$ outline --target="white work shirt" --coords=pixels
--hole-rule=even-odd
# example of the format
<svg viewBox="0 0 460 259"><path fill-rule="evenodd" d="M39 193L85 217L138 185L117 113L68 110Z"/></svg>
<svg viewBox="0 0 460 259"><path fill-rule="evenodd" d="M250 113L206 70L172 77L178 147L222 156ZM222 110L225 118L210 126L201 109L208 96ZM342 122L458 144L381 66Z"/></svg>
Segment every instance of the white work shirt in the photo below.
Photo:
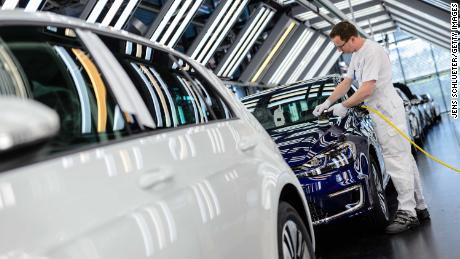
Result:
<svg viewBox="0 0 460 259"><path fill-rule="evenodd" d="M388 55L383 48L377 43L368 39L366 39L362 47L357 51L353 53L346 77L356 80L359 84L360 87L363 82L374 80L376 80L376 86L372 95L364 101L366 105L378 110L391 119L395 120L395 122L399 124L404 122L405 112L402 100L397 93L392 82L392 65Z"/></svg>

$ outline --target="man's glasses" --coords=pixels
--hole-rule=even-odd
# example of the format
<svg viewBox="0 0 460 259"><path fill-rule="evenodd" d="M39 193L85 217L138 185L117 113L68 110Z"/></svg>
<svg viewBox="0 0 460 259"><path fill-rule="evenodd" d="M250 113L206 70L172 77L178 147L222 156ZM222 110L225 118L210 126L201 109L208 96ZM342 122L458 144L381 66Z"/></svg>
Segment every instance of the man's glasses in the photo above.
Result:
<svg viewBox="0 0 460 259"><path fill-rule="evenodd" d="M351 38L349 38L349 39L345 41L342 45L336 45L336 48L341 49L344 47Z"/></svg>

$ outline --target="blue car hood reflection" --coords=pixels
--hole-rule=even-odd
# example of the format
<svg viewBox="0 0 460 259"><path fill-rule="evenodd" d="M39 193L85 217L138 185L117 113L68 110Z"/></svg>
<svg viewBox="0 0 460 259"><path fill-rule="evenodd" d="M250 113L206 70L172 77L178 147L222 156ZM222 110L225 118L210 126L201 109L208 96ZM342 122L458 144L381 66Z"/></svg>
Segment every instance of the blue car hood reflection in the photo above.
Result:
<svg viewBox="0 0 460 259"><path fill-rule="evenodd" d="M317 123L303 123L301 124L276 129L269 131L269 133L276 143L283 157L287 162L291 168L302 165L318 154L321 153L334 146L338 143L343 141L344 137L344 131L334 125L323 129L318 127Z"/></svg>

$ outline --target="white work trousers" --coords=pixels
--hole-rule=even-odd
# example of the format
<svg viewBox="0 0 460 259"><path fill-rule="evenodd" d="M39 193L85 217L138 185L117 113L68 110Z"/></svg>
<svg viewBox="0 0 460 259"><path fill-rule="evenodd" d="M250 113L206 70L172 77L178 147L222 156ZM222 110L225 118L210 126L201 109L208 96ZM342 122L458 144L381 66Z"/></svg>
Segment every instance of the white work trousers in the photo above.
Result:
<svg viewBox="0 0 460 259"><path fill-rule="evenodd" d="M427 207L423 196L419 172L414 158L411 152L411 144L405 139L393 128L382 119L374 114L370 114L376 125L376 132L378 140L383 150L383 154L386 171L390 176L398 194L398 209L408 211L415 216L415 208L420 209L424 209ZM397 107L392 114L384 114L399 128L407 134L408 133L404 107Z"/></svg>

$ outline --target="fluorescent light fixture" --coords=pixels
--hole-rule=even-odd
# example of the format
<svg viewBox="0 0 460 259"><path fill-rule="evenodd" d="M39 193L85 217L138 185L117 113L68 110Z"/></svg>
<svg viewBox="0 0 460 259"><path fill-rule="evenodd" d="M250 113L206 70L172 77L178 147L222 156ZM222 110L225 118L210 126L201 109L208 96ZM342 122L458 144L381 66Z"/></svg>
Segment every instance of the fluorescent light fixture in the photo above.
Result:
<svg viewBox="0 0 460 259"><path fill-rule="evenodd" d="M423 30L417 30L417 25L415 25L409 22L402 20L397 19L396 21L402 26L411 28L414 30L419 31L422 35L426 35L431 37L435 39L437 39L441 41L445 41L446 43L450 41L450 37L443 37L443 36L438 34L439 32L437 29L436 31L424 29Z"/></svg>
<svg viewBox="0 0 460 259"><path fill-rule="evenodd" d="M219 20L214 20L214 23L218 25L216 30L212 34L212 35L207 42L206 46L202 49L196 49L201 52L196 59L196 60L202 64L206 64L213 54L215 50L222 41L227 34L231 27L239 16L241 12L246 5L248 1L245 0L241 1L227 1L232 3L229 9L224 9L220 11L225 14L224 18Z"/></svg>
<svg viewBox="0 0 460 259"><path fill-rule="evenodd" d="M166 14L161 21L161 23L160 23L151 37L150 40L155 41L157 41L158 38L163 31L170 19L177 9L178 6L180 5L181 1L174 1L173 3Z"/></svg>
<svg viewBox="0 0 460 259"><path fill-rule="evenodd" d="M445 35L445 36L450 38L450 28L440 28L437 26L433 26L433 23L431 23L431 20L426 20L430 22L430 23L426 22L425 21L421 19L417 19L417 18L418 17L405 14L397 10L392 8L388 8L389 11L397 17L393 17L394 19L399 21L402 20L406 20L408 24L409 22L414 23L423 28L424 27Z"/></svg>
<svg viewBox="0 0 460 259"><path fill-rule="evenodd" d="M205 43L206 43L210 36L215 30L215 29L219 23L220 24L223 15L228 13L227 11L229 7L232 3L232 1L226 1L222 9L218 14L215 20L210 26L209 28L203 36L202 40L199 43L195 49L190 56L191 56L192 59L195 59Z"/></svg>
<svg viewBox="0 0 460 259"><path fill-rule="evenodd" d="M368 33L371 33L371 30L374 33L380 31L388 29L394 28L397 26L392 22L394 21L390 21L388 22L374 26L367 28L364 30Z"/></svg>
<svg viewBox="0 0 460 259"><path fill-rule="evenodd" d="M240 37L236 38L240 40L238 40L234 48L232 48L231 52L226 55L223 60L223 65L218 68L217 75L227 77L232 75L244 58L247 53L253 45L257 39L263 31L263 30L275 14L274 10L262 5L255 13L254 19L251 19L251 23L245 28Z"/></svg>
<svg viewBox="0 0 460 259"><path fill-rule="evenodd" d="M79 68L64 48L59 46L55 46L54 48L58 54L64 62L76 86L81 106L81 116L82 118L81 133L91 133L91 116L90 103L86 84L84 79L81 73Z"/></svg>
<svg viewBox="0 0 460 259"><path fill-rule="evenodd" d="M223 27L223 31L217 35L220 35L214 43L211 49L200 63L204 65L205 64L206 64L214 53L217 48L225 37L230 29L231 29L231 25L233 25L236 20L248 1L249 0L244 0L242 4L239 5L237 10L230 16L232 18L231 19L227 24L224 20L221 25Z"/></svg>
<svg viewBox="0 0 460 259"><path fill-rule="evenodd" d="M304 29L304 30L292 47L287 55L280 64L275 71L269 81L270 84L278 84L284 76L289 68L290 68L295 60L299 55L300 52L304 49L305 49L306 45L314 34L314 32L309 29L305 28Z"/></svg>
<svg viewBox="0 0 460 259"><path fill-rule="evenodd" d="M373 17L357 23L358 26L360 27L364 27L369 26L369 21L372 26L373 24L387 20L391 20L391 19L388 14L384 14L376 17Z"/></svg>
<svg viewBox="0 0 460 259"><path fill-rule="evenodd" d="M326 59L334 50L335 46L333 43L329 42L325 49L321 51L321 54L310 69L309 70L304 78L304 80L306 80L314 77L317 73L319 69L324 63Z"/></svg>
<svg viewBox="0 0 460 259"><path fill-rule="evenodd" d="M304 21L312 19L317 17L319 16L315 13L311 11L306 12L301 14L296 15L295 18L300 19L298 20Z"/></svg>
<svg viewBox="0 0 460 259"><path fill-rule="evenodd" d="M450 24L439 19L433 16L418 10L410 6L404 4L400 2L393 0L385 0L385 2L389 3L406 11L407 12L404 16L412 14L414 14L425 19L426 20L437 24L442 27L444 27L449 30L450 30ZM389 11L391 12L395 11L394 10L394 8L393 11Z"/></svg>
<svg viewBox="0 0 460 259"><path fill-rule="evenodd" d="M314 28L321 29L326 28L331 26L331 24L327 21L322 21L317 23L316 23L312 25ZM333 18L333 21L337 23L340 22L340 19L336 18Z"/></svg>
<svg viewBox="0 0 460 259"><path fill-rule="evenodd" d="M319 36L311 48L310 48L305 56L295 70L291 75L287 81L287 83L292 83L298 80L302 73L311 61L311 60L315 54L319 51L320 46L325 42L326 38L322 36Z"/></svg>
<svg viewBox="0 0 460 259"><path fill-rule="evenodd" d="M371 7L365 8L354 12L354 16L356 20L357 19L366 16L374 14L379 12L383 12L384 10L384 8L379 4L378 4ZM351 18L351 14L347 17Z"/></svg>
<svg viewBox="0 0 460 259"><path fill-rule="evenodd" d="M129 16L130 15L137 4L139 0L130 0L126 6L124 10L118 19L115 25L114 26L115 29L122 29L122 28L126 22Z"/></svg>
<svg viewBox="0 0 460 259"><path fill-rule="evenodd" d="M10 10L14 9L17 5L19 1L20 0L6 0L3 5L1 9L4 10Z"/></svg>
<svg viewBox="0 0 460 259"><path fill-rule="evenodd" d="M37 11L37 10L42 2L42 0L30 0L26 6L25 11L28 12L32 12Z"/></svg>
<svg viewBox="0 0 460 259"><path fill-rule="evenodd" d="M253 77L252 76L251 82L255 82L258 80L262 73L266 68L268 64L269 64L276 53L281 46L286 40L289 35L294 28L296 27L297 23L293 21L291 21L291 22L283 34L278 40L276 44L269 53L262 64L257 71Z"/></svg>
<svg viewBox="0 0 460 259"><path fill-rule="evenodd" d="M427 35L426 31L422 32L411 28L401 24L400 26L402 30L411 34L417 37L418 38L425 40L425 41L434 43L444 48L450 49L450 44L447 42L431 37L427 37Z"/></svg>
<svg viewBox="0 0 460 259"><path fill-rule="evenodd" d="M115 0L101 23L102 25L107 26L109 25L112 20L119 9L121 5L123 2L123 0Z"/></svg>
<svg viewBox="0 0 460 259"><path fill-rule="evenodd" d="M191 9L183 21L170 41L167 45L172 48L174 46L178 39L182 34L184 30L189 23L195 13L200 6L202 1L195 1L195 2Z"/></svg>
<svg viewBox="0 0 460 259"><path fill-rule="evenodd" d="M238 52L236 57L240 57L239 58L234 60L237 62L232 62L231 66L229 66L230 72L229 70L229 75L233 75L233 74L241 63L257 39L263 31L263 30L267 25L276 13L273 11L266 11L264 14L263 18L267 18L265 19L261 19L262 23L258 23L253 32L249 36L249 37L243 46L242 45L241 51ZM228 72L227 69L226 72Z"/></svg>
<svg viewBox="0 0 460 259"><path fill-rule="evenodd" d="M234 63L232 61L236 54L238 57L237 53L241 54L241 52L245 50L241 47L245 45L246 42L251 39L251 35L253 39L254 38L254 34L256 30L252 30L255 28L259 25L260 25L263 20L262 16L266 13L267 9L261 7L257 12L254 19L251 20L251 22L246 29L242 29L245 31L241 37L242 38L237 41L237 44L231 51L223 60L223 64L217 73L218 76L222 76L222 75L226 76L228 73L228 69L230 69L231 65L229 66L230 63ZM227 70L225 69L228 68Z"/></svg>
<svg viewBox="0 0 460 259"><path fill-rule="evenodd" d="M176 28L178 23L182 20L182 18L186 12L190 4L192 4L192 0L185 0L185 2L179 10L179 11L175 16L171 23L168 27L166 31L162 37L159 41L159 43L164 44L172 33Z"/></svg>
<svg viewBox="0 0 460 259"><path fill-rule="evenodd" d="M238 6L238 4L233 4L230 9L226 14L223 20L220 21L216 33L213 33L213 34L203 50L202 50L200 54L196 59L198 62L203 63L200 61L203 61L205 56L211 47L213 43L220 34L220 31L226 26L230 27L229 24L229 20L232 16L233 12L235 11Z"/></svg>
<svg viewBox="0 0 460 259"><path fill-rule="evenodd" d="M318 17L313 11L307 11L307 12L296 15L295 17L303 21L309 20ZM345 0L334 4L338 9L343 10L348 9L349 7L349 1ZM373 0L352 0L351 2L352 6L354 6L370 2ZM325 8L320 6L319 10L321 14L327 14L331 13ZM351 17L351 13L347 16Z"/></svg>
<svg viewBox="0 0 460 259"><path fill-rule="evenodd" d="M87 19L87 22L94 23L95 23L102 11L108 1L106 0L99 0L95 6Z"/></svg>
<svg viewBox="0 0 460 259"><path fill-rule="evenodd" d="M349 0L346 0L336 3L335 4L336 7L341 10L344 10L349 8ZM372 2L374 0L351 0L352 7L354 7L361 4Z"/></svg>

